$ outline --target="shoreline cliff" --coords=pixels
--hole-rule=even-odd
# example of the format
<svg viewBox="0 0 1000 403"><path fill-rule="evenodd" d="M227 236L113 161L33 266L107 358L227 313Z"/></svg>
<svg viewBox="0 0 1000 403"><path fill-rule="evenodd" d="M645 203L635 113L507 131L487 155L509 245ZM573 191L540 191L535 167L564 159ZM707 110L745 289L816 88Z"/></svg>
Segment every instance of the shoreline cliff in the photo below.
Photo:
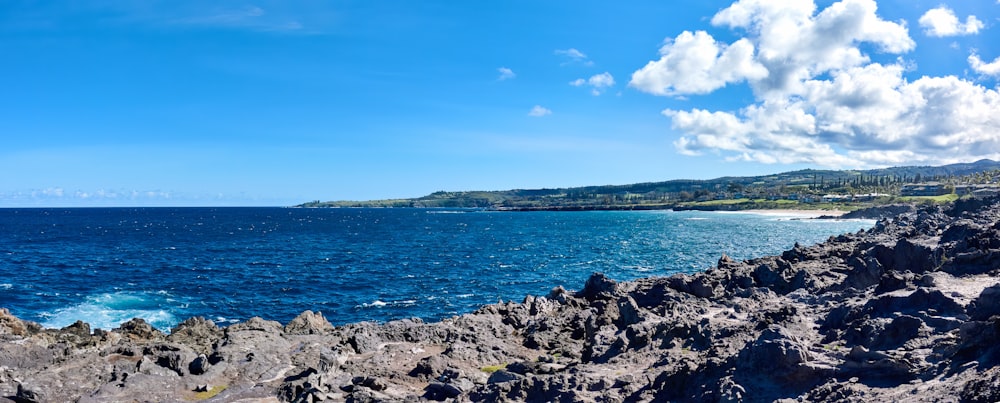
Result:
<svg viewBox="0 0 1000 403"><path fill-rule="evenodd" d="M971 201L944 207L923 207L881 220L870 230L833 237L823 244L796 247L779 255L738 262L723 256L717 266L699 274L616 282L596 273L575 293L558 287L546 296L527 296L522 303L502 302L432 324L414 320L332 326L321 314L306 311L286 325L258 318L222 328L200 317L182 322L167 335L136 318L111 331L93 331L82 321L62 329L44 329L0 309L0 401L387 401L694 401L698 402L815 401L1000 401L1000 203Z"/></svg>

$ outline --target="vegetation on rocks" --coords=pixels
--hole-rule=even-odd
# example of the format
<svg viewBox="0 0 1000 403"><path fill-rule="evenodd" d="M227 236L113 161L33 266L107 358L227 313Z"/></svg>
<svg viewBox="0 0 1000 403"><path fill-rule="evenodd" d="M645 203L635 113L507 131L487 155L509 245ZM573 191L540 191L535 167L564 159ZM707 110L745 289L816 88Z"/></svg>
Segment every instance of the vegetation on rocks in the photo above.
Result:
<svg viewBox="0 0 1000 403"><path fill-rule="evenodd" d="M899 167L870 170L802 170L761 176L728 177L706 180L677 180L636 184L529 190L437 192L419 198L363 201L312 201L296 207L363 207L484 208L504 210L613 210L668 209L731 210L791 208L800 209L828 209L851 210L877 205L904 202L946 202L956 200L955 187L963 185L996 185L1000 176L1000 163L989 160L983 160L973 163L957 164L935 167ZM948 195L905 196L902 190L905 185L929 181L940 182Z"/></svg>

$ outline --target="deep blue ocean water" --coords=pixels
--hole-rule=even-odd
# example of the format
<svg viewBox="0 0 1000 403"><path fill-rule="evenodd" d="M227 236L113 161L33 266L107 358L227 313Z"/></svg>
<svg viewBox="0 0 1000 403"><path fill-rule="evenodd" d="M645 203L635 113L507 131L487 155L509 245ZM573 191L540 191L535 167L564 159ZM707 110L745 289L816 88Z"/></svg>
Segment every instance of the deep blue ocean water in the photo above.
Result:
<svg viewBox="0 0 1000 403"><path fill-rule="evenodd" d="M0 209L0 305L20 317L58 328L82 319L96 328L110 329L133 317L142 317L164 331L190 316L203 316L224 325L257 316L285 323L304 310L322 311L334 325L367 320L382 321L412 317L433 320L470 311L499 299L520 301L527 294L544 295L557 285L579 290L590 273L600 271L617 280L700 271L714 265L722 253L741 259L777 254L797 243L813 244L831 236L873 226L873 220L801 220L768 215L732 213L652 211L632 212L498 212L463 210L383 209L193 208L90 208L86 209Z"/></svg>

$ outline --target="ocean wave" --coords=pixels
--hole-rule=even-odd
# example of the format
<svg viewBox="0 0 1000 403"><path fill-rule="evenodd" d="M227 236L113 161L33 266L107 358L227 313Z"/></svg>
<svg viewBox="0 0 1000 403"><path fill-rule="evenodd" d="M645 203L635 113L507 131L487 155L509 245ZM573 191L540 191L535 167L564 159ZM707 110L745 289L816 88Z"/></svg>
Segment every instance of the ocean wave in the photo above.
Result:
<svg viewBox="0 0 1000 403"><path fill-rule="evenodd" d="M2 283L4 284L0 284L0 289L9 290L13 288L13 284L7 283Z"/></svg>
<svg viewBox="0 0 1000 403"><path fill-rule="evenodd" d="M357 308L372 308L395 307L407 307L412 306L417 304L417 300L413 299L400 300L396 301L390 301L386 302L378 299L369 303L363 303L354 307Z"/></svg>
<svg viewBox="0 0 1000 403"><path fill-rule="evenodd" d="M123 323L135 318L141 318L156 328L166 332L178 323L177 317L166 309L169 304L164 297L170 294L162 293L130 292L119 291L112 293L107 293L86 297L83 302L40 314L46 319L40 324L49 328L62 328L80 320L90 324L91 328L110 329L117 328Z"/></svg>
<svg viewBox="0 0 1000 403"><path fill-rule="evenodd" d="M389 305L385 302L380 300L376 300L370 303L364 303L359 306L366 308L371 307L383 307L387 305Z"/></svg>

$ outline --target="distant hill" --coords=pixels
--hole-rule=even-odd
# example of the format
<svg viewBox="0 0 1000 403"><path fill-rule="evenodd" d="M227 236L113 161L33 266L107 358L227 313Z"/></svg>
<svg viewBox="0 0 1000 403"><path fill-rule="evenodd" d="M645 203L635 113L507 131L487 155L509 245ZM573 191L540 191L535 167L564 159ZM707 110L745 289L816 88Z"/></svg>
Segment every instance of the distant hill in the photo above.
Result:
<svg viewBox="0 0 1000 403"><path fill-rule="evenodd" d="M799 196L829 194L874 194L897 195L902 184L930 181L967 182L976 175L993 172L1000 173L1000 162L985 159L971 163L962 163L939 166L908 166L866 170L825 170L807 169L760 176L731 176L705 180L683 179L623 185L608 185L565 188L519 189L499 191L465 191L453 192L441 191L417 198L362 201L315 201L301 204L295 207L439 207L462 208L535 209L611 209L668 208L683 203L722 199L775 200L789 199L797 201Z"/></svg>

